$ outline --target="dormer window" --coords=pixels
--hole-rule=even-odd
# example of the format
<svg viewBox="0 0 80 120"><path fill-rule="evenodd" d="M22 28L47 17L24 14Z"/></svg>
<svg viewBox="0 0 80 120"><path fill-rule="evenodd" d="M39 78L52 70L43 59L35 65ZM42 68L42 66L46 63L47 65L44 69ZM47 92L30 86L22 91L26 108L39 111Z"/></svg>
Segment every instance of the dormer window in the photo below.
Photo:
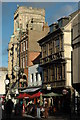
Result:
<svg viewBox="0 0 80 120"><path fill-rule="evenodd" d="M60 27L64 27L69 21L69 17L63 16L65 17L60 18L58 21L59 28Z"/></svg>

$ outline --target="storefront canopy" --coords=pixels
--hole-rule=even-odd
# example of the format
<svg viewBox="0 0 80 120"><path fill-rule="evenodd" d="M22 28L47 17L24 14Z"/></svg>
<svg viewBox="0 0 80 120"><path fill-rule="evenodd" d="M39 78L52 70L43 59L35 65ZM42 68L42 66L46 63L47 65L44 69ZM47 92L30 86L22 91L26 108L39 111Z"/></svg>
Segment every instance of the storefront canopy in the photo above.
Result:
<svg viewBox="0 0 80 120"><path fill-rule="evenodd" d="M23 93L34 92L41 89L42 88L28 88L22 91L21 92Z"/></svg>
<svg viewBox="0 0 80 120"><path fill-rule="evenodd" d="M53 97L56 96L54 97L59 96L64 96L61 94L59 94L51 92L52 93L43 94L43 97Z"/></svg>
<svg viewBox="0 0 80 120"><path fill-rule="evenodd" d="M40 91L32 95L26 94L28 93L21 93L23 94L20 93L18 97L17 95L17 99L30 98L31 99L35 98L40 97L40 96L42 93Z"/></svg>
<svg viewBox="0 0 80 120"><path fill-rule="evenodd" d="M17 96L17 99L29 98L30 98L30 95L26 93L22 93L24 94L19 94L19 96Z"/></svg>
<svg viewBox="0 0 80 120"><path fill-rule="evenodd" d="M43 94L39 91L39 92L34 94L30 97L31 99L36 98L41 96L39 95Z"/></svg>

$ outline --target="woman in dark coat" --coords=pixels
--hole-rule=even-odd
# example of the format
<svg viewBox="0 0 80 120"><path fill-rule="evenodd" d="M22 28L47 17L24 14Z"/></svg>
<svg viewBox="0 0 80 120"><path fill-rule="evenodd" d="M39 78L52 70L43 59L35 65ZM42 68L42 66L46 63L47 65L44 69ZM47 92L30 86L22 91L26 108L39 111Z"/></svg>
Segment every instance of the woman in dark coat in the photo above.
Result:
<svg viewBox="0 0 80 120"><path fill-rule="evenodd" d="M12 112L12 110L14 105L11 99L10 99L6 102L5 109L6 113L6 117L9 117L10 119Z"/></svg>

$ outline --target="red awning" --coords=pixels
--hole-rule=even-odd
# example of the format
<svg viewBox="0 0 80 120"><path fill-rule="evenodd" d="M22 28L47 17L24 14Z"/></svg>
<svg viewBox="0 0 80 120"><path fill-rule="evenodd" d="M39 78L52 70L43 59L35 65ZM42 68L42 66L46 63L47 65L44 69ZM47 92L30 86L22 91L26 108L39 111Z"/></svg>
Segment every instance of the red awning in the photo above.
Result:
<svg viewBox="0 0 80 120"><path fill-rule="evenodd" d="M17 95L17 99L29 98L31 99L35 98L40 97L40 95L43 93L40 92L36 93L32 95L30 95L26 93L21 94L21 92L18 97Z"/></svg>
<svg viewBox="0 0 80 120"><path fill-rule="evenodd" d="M30 98L30 95L26 93L22 94L18 94L20 95L16 97L19 99L28 98Z"/></svg>
<svg viewBox="0 0 80 120"><path fill-rule="evenodd" d="M5 96L0 96L0 98L5 98Z"/></svg>
<svg viewBox="0 0 80 120"><path fill-rule="evenodd" d="M43 93L39 92L34 94L30 97L31 99L35 98L40 97L40 95Z"/></svg>

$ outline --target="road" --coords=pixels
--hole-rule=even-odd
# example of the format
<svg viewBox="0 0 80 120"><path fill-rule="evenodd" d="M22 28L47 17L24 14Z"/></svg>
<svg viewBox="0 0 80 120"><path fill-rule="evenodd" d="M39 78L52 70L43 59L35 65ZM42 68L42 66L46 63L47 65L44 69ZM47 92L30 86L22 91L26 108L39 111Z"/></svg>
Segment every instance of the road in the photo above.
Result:
<svg viewBox="0 0 80 120"><path fill-rule="evenodd" d="M2 119L3 120L80 120L80 117L72 115L70 118L70 115L64 115L62 114L58 115L50 116L47 118L41 118L33 117L29 115L24 114L23 116L13 116L9 119L4 118L6 119ZM1 120L1 119L0 119L0 120Z"/></svg>

